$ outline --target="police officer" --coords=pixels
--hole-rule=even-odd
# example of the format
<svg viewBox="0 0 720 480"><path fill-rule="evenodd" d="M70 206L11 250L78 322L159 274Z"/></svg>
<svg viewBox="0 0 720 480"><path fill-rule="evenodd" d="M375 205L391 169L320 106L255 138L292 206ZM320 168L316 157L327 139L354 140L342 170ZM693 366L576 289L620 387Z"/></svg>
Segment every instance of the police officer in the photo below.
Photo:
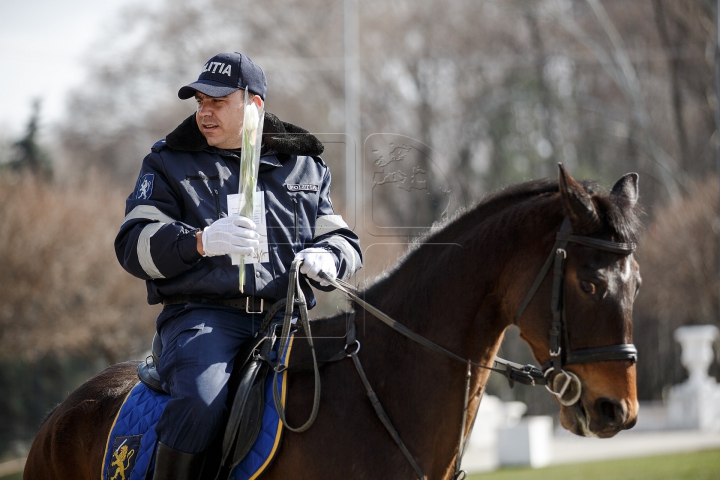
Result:
<svg viewBox="0 0 720 480"><path fill-rule="evenodd" d="M257 195L264 204L265 231L259 232L257 223L228 211L228 197L237 194L245 89L258 107L265 103L266 79L262 69L241 53L220 53L206 62L197 81L179 89L179 99L195 98L198 110L164 139L157 142L144 159L134 192L126 200L126 216L115 241L116 255L126 271L147 281L148 303L165 305L155 324L164 345L158 373L171 398L157 425L158 443L154 479L197 479L202 469L206 451L220 430L226 410L227 384L238 348L253 335L269 306L287 294L289 265L296 256L303 257L303 289L310 308L316 303L308 283L324 291L330 288L319 277L320 270L334 278L348 278L362 265L358 238L334 211L330 199L330 171L320 157L324 146L309 132L265 113ZM246 263L243 293L239 290L239 269L231 260L231 254L249 255L260 243L261 237L267 237L267 250L259 263Z"/></svg>

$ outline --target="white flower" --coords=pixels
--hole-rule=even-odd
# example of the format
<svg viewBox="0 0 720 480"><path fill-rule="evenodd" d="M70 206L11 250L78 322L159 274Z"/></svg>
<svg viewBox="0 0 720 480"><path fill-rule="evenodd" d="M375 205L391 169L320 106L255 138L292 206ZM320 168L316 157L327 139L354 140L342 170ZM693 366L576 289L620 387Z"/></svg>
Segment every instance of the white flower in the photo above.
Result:
<svg viewBox="0 0 720 480"><path fill-rule="evenodd" d="M245 106L244 118L243 127L246 132L247 137L251 145L255 145L256 133L258 128L259 120L259 115L257 107L254 103L249 103L251 104Z"/></svg>

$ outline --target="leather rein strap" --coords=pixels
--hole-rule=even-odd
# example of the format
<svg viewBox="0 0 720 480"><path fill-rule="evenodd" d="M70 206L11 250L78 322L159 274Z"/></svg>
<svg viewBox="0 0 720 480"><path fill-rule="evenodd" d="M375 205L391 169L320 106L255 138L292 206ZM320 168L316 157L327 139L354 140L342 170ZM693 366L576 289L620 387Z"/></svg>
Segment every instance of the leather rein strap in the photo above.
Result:
<svg viewBox="0 0 720 480"><path fill-rule="evenodd" d="M317 359L310 327L306 302L299 281L299 268L302 263L302 259L296 259L291 263L288 293L285 302L285 312L278 354L278 363L274 366L273 393L274 403L283 424L290 430L297 433L306 431L315 421L319 407L320 391L320 379ZM281 362L289 346L292 321L292 313L294 304L299 306L301 324L305 332L312 353L315 378L315 387L312 411L308 421L297 429L288 425L284 408L277 387L277 375L288 368ZM356 339L354 321L348 329L345 351L345 355L339 358L350 357L354 364L378 417L411 465L420 480L424 480L426 478L420 467L410 453L383 408L367 377L357 354L360 348L360 343ZM348 347L355 345L354 351L348 352Z"/></svg>
<svg viewBox="0 0 720 480"><path fill-rule="evenodd" d="M352 285L344 281L331 278L321 271L319 275L327 282L344 293L360 306L397 332L413 341L449 358L462 362L467 365L466 383L463 410L463 416L454 479L465 479L465 472L459 468L470 435L465 435L466 415L468 409L470 381L472 375L471 367L483 368L503 374L512 386L515 380L531 385L545 385L551 393L556 394L548 385L545 374L551 370L562 371L561 334L565 333L565 344L568 349L564 365L609 360L629 360L637 361L637 350L633 344L626 344L577 350L573 352L569 348L567 337L567 329L562 327L565 322L564 298L563 294L565 260L567 256L566 248L568 241L585 246L622 255L628 255L635 251L635 243L621 243L570 234L570 223L566 217L556 237L556 243L532 286L522 303L515 318L515 324L531 301L552 266L554 270L552 303L553 321L550 333L550 347L552 361L557 368L545 366L542 371L531 365L522 365L495 357L494 364L504 365L504 369L494 368L465 359L411 330L360 298ZM418 470L418 466L398 437L396 441L420 478L424 478ZM384 413L378 410L378 415L394 439L397 434ZM365 385L370 388L355 351L351 356ZM367 393L377 400L376 395L370 389Z"/></svg>
<svg viewBox="0 0 720 480"><path fill-rule="evenodd" d="M466 449L470 435L465 433L467 413L469 405L470 382L472 377L472 367L482 368L500 373L507 377L511 385L515 380L532 385L545 385L545 379L541 371L532 365L521 365L495 357L494 363L504 365L505 369L490 367L461 357L411 330L368 303L358 296L353 286L344 281L331 278L321 271L319 276L345 294L356 303L396 331L411 340L437 353L466 364L466 377L459 444L456 459L454 479L459 480L466 478L466 473L460 468L463 455ZM349 354L353 361L379 418L421 480L426 478L419 466L404 444L381 406L376 394L372 389L363 370L356 351ZM348 340L348 346L356 342L353 334L353 341Z"/></svg>
<svg viewBox="0 0 720 480"><path fill-rule="evenodd" d="M484 365L461 357L411 330L360 298L353 286L342 280L331 278L321 271L318 275L331 285L344 293L357 304L397 332L409 339L433 351L466 365L466 381L463 406L463 416L454 479L463 479L467 475L460 468L462 457L466 449L469 437L465 432L472 367L482 368L503 374L512 386L515 381L531 385L545 385L552 393L545 375L550 371L561 372L564 365L610 360L637 360L637 350L633 344L627 344L583 349L571 351L568 344L563 295L565 263L567 257L566 246L570 242L597 249L623 255L631 254L635 249L635 243L621 243L570 234L570 223L566 217L557 235L554 247L523 301L515 317L516 324L542 283L550 268L554 266L552 303L553 319L550 331L550 344L551 366L545 364L542 371L531 365L522 365L495 357L493 364L506 367L501 369ZM303 260L295 259L291 265L289 287L286 302L286 309L278 357L282 358L289 344L289 337L293 305L300 305L300 320L312 352L315 377L315 392L312 412L307 422L299 428L291 428L287 423L277 389L273 388L275 404L284 425L292 431L299 432L307 430L316 418L319 405L320 389L320 377L308 317L306 302L299 283L298 269ZM355 350L346 354L354 363L379 418L421 480L425 479L423 472L402 441L381 405L367 378L357 355L360 345L355 337L354 328L348 334L346 348L357 343ZM279 361L275 368L275 376L287 368ZM562 353L563 339L568 351L563 362Z"/></svg>
<svg viewBox="0 0 720 480"><path fill-rule="evenodd" d="M280 340L279 350L277 355L278 361L274 367L273 390L273 398L277 412L283 424L291 431L298 433L306 431L314 422L317 416L320 400L321 384L318 364L309 322L309 318L305 296L300 286L299 275L299 268L302 263L302 259L295 259L291 265L289 279L289 286L285 302L285 312ZM314 396L312 410L309 418L302 426L295 428L290 426L287 421L285 412L277 385L278 375L288 367L283 363L283 359L288 348L289 348L293 308L296 304L299 308L301 325L305 332L313 359L314 377Z"/></svg>
<svg viewBox="0 0 720 480"><path fill-rule="evenodd" d="M360 298L352 285L344 281L328 277L324 272L320 272L320 276L334 287L346 294L353 301L394 330L413 341L435 352L460 362L479 368L490 370L506 376L512 384L515 380L530 385L544 385L545 381L541 371L532 365L521 365L495 356L494 363L506 367L502 369L492 367L466 359L416 333Z"/></svg>

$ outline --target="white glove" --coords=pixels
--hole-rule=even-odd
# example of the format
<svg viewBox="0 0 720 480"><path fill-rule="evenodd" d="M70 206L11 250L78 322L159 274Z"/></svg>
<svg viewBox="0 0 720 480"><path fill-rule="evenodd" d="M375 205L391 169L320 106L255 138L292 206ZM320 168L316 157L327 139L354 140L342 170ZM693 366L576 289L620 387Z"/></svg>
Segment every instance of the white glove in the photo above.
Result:
<svg viewBox="0 0 720 480"><path fill-rule="evenodd" d="M330 286L328 282L320 278L319 274L320 270L333 279L337 278L337 270L335 264L335 257L333 253L321 248L309 248L303 250L296 255L296 258L302 258L303 262L300 268L300 272L308 276L309 278L319 282L321 286Z"/></svg>
<svg viewBox="0 0 720 480"><path fill-rule="evenodd" d="M257 227L252 220L246 217L237 215L221 218L203 230L202 237L202 243L205 257L233 254L248 255L253 254L253 249L259 245L259 234L253 230Z"/></svg>

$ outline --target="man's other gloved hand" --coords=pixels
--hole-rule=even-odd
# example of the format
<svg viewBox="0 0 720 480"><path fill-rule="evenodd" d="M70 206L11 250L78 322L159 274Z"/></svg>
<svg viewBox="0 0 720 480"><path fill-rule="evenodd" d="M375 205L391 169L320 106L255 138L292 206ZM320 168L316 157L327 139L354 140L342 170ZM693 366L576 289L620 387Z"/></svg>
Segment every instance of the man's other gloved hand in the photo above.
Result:
<svg viewBox="0 0 720 480"><path fill-rule="evenodd" d="M329 286L329 283L319 277L320 270L333 279L337 278L337 271L335 263L335 257L333 253L321 248L307 248L297 254L295 258L302 258L303 262L300 268L300 272L306 275L311 279L319 282L321 286Z"/></svg>
<svg viewBox="0 0 720 480"><path fill-rule="evenodd" d="M202 237L202 243L205 257L232 254L249 255L253 253L253 249L259 245L259 234L254 231L256 227L253 221L246 217L237 215L221 218L203 230Z"/></svg>

